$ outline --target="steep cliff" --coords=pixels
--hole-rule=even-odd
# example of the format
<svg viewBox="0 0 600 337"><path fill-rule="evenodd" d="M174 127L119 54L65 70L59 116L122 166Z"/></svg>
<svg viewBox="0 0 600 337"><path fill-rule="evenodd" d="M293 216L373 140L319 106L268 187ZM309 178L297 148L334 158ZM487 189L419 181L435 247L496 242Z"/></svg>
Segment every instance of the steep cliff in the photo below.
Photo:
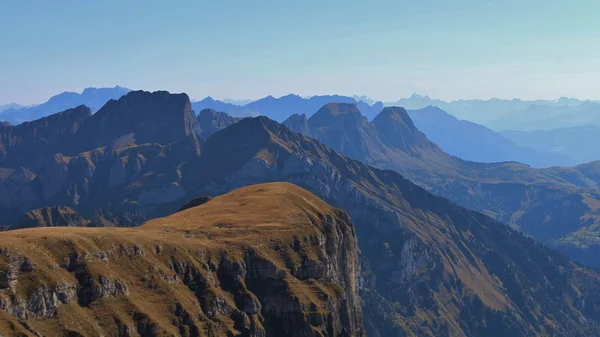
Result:
<svg viewBox="0 0 600 337"><path fill-rule="evenodd" d="M0 261L0 319L8 323L0 325L2 335L91 336L266 336L364 336L358 288L359 267L356 237L348 216L343 212L328 205L305 190L291 184L276 183L246 187L216 198L202 205L175 214L166 218L153 220L136 229L42 228L2 233Z"/></svg>

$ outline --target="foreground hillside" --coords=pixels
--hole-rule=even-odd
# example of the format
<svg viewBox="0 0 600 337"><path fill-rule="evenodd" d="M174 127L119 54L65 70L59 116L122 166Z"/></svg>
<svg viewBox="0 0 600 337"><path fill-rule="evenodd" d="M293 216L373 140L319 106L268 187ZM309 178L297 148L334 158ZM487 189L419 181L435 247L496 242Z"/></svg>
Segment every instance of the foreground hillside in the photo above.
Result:
<svg viewBox="0 0 600 337"><path fill-rule="evenodd" d="M359 265L354 230L346 214L333 208L306 191L291 184L275 183L244 188L165 218L153 220L138 228L130 229L44 228L1 233L0 309L0 334L31 336L266 336L364 336L358 290Z"/></svg>

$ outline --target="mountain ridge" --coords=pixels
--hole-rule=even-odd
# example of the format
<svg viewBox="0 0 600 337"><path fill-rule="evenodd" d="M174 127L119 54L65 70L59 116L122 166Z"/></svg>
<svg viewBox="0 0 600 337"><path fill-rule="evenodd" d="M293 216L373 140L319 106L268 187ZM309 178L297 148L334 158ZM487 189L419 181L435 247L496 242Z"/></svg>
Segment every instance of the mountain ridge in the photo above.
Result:
<svg viewBox="0 0 600 337"><path fill-rule="evenodd" d="M412 121L417 125L418 129L425 133L429 138L445 150L444 151L460 158L471 161L489 163L511 161L517 161L535 167L570 166L575 164L575 160L565 155L554 155L537 151L530 147L521 147L505 137L483 126L472 122L459 120L437 107L429 106L419 110L411 110L409 114Z"/></svg>
<svg viewBox="0 0 600 337"><path fill-rule="evenodd" d="M82 105L88 106L93 113L102 107L105 103L111 99L117 99L132 90L118 86L111 88L85 88L80 94L75 92L64 92L53 96L47 101L41 104L27 107L15 108L4 110L0 115L0 120L7 121L14 125L34 120L62 111Z"/></svg>

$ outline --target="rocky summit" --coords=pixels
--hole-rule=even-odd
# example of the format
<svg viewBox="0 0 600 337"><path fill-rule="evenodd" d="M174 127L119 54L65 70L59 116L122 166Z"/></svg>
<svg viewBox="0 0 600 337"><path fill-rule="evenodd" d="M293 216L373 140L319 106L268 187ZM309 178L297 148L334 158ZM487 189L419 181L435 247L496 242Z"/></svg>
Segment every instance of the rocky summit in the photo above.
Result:
<svg viewBox="0 0 600 337"><path fill-rule="evenodd" d="M347 214L328 205L307 191L291 184L275 183L247 187L234 191L203 204L161 219L155 219L135 229L50 228L21 230L1 234L0 307L0 333L4 335L37 336L238 336L364 336L358 278L360 269L355 232Z"/></svg>

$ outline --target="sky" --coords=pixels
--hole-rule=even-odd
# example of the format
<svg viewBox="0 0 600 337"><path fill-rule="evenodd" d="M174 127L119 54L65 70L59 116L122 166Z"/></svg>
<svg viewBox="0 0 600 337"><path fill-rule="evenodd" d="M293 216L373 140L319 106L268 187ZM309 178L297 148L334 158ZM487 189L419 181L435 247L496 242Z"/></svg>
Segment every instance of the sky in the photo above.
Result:
<svg viewBox="0 0 600 337"><path fill-rule="evenodd" d="M333 94L366 95L379 100L391 101L417 93L448 100L463 98L498 98L551 99L563 96L600 100L600 0L331 0L198 0L194 1L116 0L89 1L79 0L0 0L0 104L15 102L23 104L41 103L61 91L81 91L86 87L110 87L118 85L134 89L185 92L197 99L207 96L218 98L254 99L265 96Z"/></svg>

